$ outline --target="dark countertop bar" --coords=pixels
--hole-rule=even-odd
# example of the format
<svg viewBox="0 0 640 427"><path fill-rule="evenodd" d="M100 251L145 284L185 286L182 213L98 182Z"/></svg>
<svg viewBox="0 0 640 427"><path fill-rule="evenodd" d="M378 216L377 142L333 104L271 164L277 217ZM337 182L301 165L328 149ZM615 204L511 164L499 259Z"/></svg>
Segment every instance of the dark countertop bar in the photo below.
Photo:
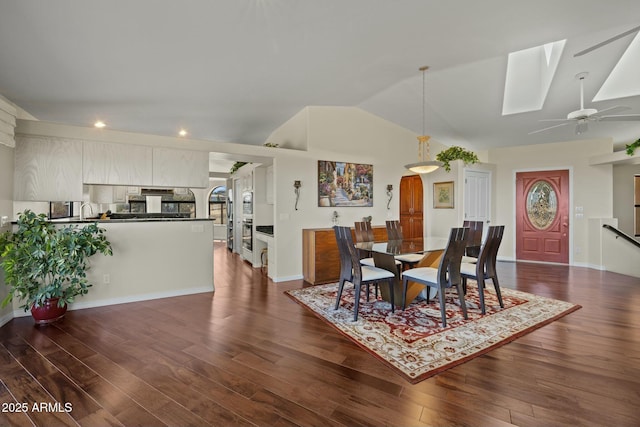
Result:
<svg viewBox="0 0 640 427"><path fill-rule="evenodd" d="M256 228L256 232L258 233L262 233L273 237L274 233L274 229L273 225L257 225Z"/></svg>

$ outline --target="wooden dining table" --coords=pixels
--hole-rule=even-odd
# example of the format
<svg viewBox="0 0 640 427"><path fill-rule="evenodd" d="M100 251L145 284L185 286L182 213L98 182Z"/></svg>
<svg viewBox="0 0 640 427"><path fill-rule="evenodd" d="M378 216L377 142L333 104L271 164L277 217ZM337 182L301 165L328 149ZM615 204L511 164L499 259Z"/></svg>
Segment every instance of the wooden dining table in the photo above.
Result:
<svg viewBox="0 0 640 427"><path fill-rule="evenodd" d="M404 255L414 253L424 254L423 258L418 263L416 267L437 267L449 239L437 237L426 237L424 238L414 238L398 240L390 240L386 242L360 242L355 244L357 249L371 253L376 267L382 268L392 272L396 275L396 281L394 285L394 302L396 306L401 306L403 297L402 283L400 273L394 257L397 255ZM425 287L415 282L409 282L407 289L407 304L415 299ZM389 290L383 286L379 288L383 299L390 302Z"/></svg>

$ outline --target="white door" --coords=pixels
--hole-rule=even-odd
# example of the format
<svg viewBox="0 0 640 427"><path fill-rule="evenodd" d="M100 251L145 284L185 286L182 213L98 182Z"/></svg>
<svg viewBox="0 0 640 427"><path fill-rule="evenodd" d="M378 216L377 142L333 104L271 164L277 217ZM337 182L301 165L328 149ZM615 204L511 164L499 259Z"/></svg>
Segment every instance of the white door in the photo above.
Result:
<svg viewBox="0 0 640 427"><path fill-rule="evenodd" d="M465 170L464 175L464 220L475 221L483 221L484 225L483 230L486 231L490 222L491 214L491 171Z"/></svg>

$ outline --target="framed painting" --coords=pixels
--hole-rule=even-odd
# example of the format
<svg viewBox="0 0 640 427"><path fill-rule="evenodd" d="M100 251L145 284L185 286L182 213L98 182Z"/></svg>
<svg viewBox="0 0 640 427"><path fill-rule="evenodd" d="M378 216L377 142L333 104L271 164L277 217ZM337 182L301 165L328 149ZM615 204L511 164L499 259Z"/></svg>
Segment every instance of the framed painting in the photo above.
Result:
<svg viewBox="0 0 640 427"><path fill-rule="evenodd" d="M365 164L319 160L318 163L318 207L369 207L373 206L373 166Z"/></svg>
<svg viewBox="0 0 640 427"><path fill-rule="evenodd" d="M448 182L438 182L434 183L433 196L433 200L434 208L439 209L450 209L454 208L454 184L453 180Z"/></svg>

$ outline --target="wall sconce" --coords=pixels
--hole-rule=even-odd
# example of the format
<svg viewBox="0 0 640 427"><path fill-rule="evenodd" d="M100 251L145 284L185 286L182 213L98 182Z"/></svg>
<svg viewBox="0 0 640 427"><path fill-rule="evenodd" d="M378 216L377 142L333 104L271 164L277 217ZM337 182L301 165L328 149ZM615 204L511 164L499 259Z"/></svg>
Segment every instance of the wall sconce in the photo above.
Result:
<svg viewBox="0 0 640 427"><path fill-rule="evenodd" d="M294 192L296 196L295 209L295 210L299 210L298 209L297 207L300 193L301 181L297 180L295 180L294 183Z"/></svg>
<svg viewBox="0 0 640 427"><path fill-rule="evenodd" d="M390 203L392 199L393 195L392 191L393 189L393 187L390 183L389 185L387 185L386 192L388 199L387 204L387 208L389 211L390 207Z"/></svg>

